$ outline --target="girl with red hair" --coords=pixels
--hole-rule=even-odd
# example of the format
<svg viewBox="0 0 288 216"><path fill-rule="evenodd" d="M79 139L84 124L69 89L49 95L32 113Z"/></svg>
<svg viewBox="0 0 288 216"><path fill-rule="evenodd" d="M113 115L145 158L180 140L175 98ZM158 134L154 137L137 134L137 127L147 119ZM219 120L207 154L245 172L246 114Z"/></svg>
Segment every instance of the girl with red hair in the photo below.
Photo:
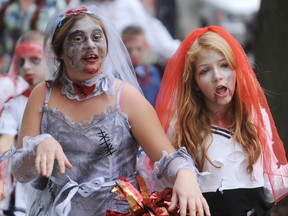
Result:
<svg viewBox="0 0 288 216"><path fill-rule="evenodd" d="M225 29L217 26L211 26L204 28L200 28L192 32L182 43L176 52L169 61L165 70L159 94L156 103L156 109L162 125L175 147L186 147L200 173L198 180L201 190L208 203L212 215L264 215L269 211L270 205L273 201L277 202L288 194L288 169L285 151L272 118L268 104L262 89L251 66L248 58L241 46Z"/></svg>

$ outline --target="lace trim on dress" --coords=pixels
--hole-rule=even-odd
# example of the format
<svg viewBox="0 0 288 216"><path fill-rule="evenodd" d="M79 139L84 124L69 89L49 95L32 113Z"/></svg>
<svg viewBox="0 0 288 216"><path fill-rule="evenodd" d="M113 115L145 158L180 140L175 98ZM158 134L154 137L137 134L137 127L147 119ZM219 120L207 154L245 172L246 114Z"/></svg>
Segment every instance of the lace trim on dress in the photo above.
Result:
<svg viewBox="0 0 288 216"><path fill-rule="evenodd" d="M86 128L88 125L88 127L95 122L96 122L106 117L110 117L110 115L117 112L123 117L130 127L127 114L123 112L118 108L120 107L111 106L107 108L102 112L98 114L93 114L95 115L91 116L89 120L84 120L75 122L67 115L62 112L57 108L42 107L40 111L42 112L45 111L50 113L53 115L58 117L62 119L66 122L72 127L81 128Z"/></svg>
<svg viewBox="0 0 288 216"><path fill-rule="evenodd" d="M114 93L115 80L113 75L109 74L105 74L103 73L98 76L92 78L88 80L86 80L82 82L77 82L77 83L70 80L69 79L65 73L63 75L63 86L61 92L62 94L67 96L70 99L75 99L79 101L85 100L90 98L101 94L104 92L109 95L112 96ZM75 88L75 86L86 86L90 90L85 92L85 88L80 90L84 91L79 93L79 89Z"/></svg>

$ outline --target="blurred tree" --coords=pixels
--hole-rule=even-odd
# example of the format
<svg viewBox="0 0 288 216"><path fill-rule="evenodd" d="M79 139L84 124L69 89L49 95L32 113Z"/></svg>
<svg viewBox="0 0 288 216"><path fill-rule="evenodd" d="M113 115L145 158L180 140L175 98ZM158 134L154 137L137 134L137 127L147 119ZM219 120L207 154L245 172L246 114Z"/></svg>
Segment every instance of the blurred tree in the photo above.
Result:
<svg viewBox="0 0 288 216"><path fill-rule="evenodd" d="M177 11L177 4L176 0L156 0L156 17L162 22L169 32L173 38L176 38L176 34L177 28L176 23L177 25L177 16L178 18Z"/></svg>
<svg viewBox="0 0 288 216"><path fill-rule="evenodd" d="M282 0L273 1L269 0L262 0L260 10L258 14L255 42L255 48L254 52L255 62L255 69L258 78L263 87L267 92L267 99L280 136L284 144L286 151L286 156L288 149L288 27L287 23L288 19L288 0ZM280 216L288 214L282 214L281 211L287 211L288 205L288 196L273 207L271 211L271 216L273 211Z"/></svg>
<svg viewBox="0 0 288 216"><path fill-rule="evenodd" d="M255 70L257 73L258 78L264 89L267 90L267 98L280 136L285 146L287 156L288 144L288 27L287 23L288 19L288 0L282 0L273 1L269 0L262 0L260 10L258 14L255 45L255 51L254 55L255 59Z"/></svg>

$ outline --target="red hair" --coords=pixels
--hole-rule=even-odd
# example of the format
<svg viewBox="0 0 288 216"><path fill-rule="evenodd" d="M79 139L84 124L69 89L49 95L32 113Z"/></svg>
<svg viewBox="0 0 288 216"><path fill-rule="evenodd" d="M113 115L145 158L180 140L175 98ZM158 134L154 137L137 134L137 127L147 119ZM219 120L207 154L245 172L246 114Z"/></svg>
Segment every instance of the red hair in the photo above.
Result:
<svg viewBox="0 0 288 216"><path fill-rule="evenodd" d="M262 88L256 77L256 75L251 66L248 58L242 47L233 36L224 29L218 26L208 26L210 27L200 28L194 31L183 41L178 49L168 62L164 73L161 86L156 103L156 110L163 128L167 132L170 123L177 110L176 98L181 81L184 69L185 60L188 50L195 41L197 39L207 32L215 32L226 40L230 46L235 59L235 65L237 88L237 93L240 101L244 106L248 116L253 116L259 140L261 144L261 148L264 160L264 173L266 173L272 186L275 202L282 198L288 194L278 194L274 189L276 182L280 178L288 178L288 172L287 168L281 169L277 169L282 165L286 165L287 161L283 144L279 136L273 119L265 96ZM264 120L260 109L264 108L268 115L271 126L272 136L269 132L264 124Z"/></svg>

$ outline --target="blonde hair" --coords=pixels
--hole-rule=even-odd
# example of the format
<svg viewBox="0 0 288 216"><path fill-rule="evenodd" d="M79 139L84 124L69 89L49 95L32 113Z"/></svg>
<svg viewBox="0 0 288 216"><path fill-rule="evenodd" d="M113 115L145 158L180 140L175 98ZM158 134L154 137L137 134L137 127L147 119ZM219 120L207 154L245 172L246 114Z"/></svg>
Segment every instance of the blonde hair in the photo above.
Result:
<svg viewBox="0 0 288 216"><path fill-rule="evenodd" d="M196 89L195 74L195 59L203 47L213 49L221 53L227 60L230 67L234 69L236 66L236 60L231 48L226 40L218 34L214 32L208 32L196 39L189 49L185 61L181 83L178 90L176 102L177 106L177 116L178 120L175 126L175 133L172 141L179 147L184 145L193 158L198 169L202 170L205 159L209 161L214 166L207 154L207 150L205 147L205 139L211 132L211 124L210 113L205 104L202 93ZM256 127L251 118L247 113L244 104L239 100L237 85L236 83L236 91L233 97L227 114L231 124L231 132L233 137L243 148L248 157L248 162L247 171L252 172L254 163L256 162L260 155L261 150ZM199 147L200 147L202 157L199 157Z"/></svg>
<svg viewBox="0 0 288 216"><path fill-rule="evenodd" d="M136 26L134 26L132 25L127 27L122 31L122 35L121 36L124 41L131 38L132 37L141 35L145 36L144 30L139 26L134 25Z"/></svg>
<svg viewBox="0 0 288 216"><path fill-rule="evenodd" d="M30 30L32 31L28 31L22 34L18 40L17 39L16 46L21 44L24 43L29 42L42 45L43 47L44 39L44 33L36 30Z"/></svg>

